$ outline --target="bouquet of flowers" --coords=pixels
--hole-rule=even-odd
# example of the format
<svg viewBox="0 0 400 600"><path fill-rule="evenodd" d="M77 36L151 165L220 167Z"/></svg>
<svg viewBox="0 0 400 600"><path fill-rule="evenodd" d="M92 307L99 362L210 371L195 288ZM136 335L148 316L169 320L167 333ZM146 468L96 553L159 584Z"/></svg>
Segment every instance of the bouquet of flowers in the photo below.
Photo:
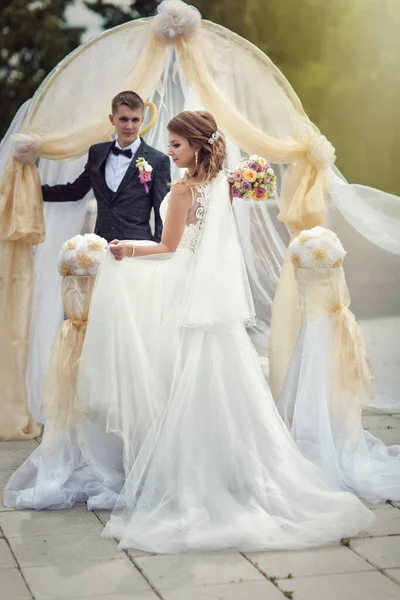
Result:
<svg viewBox="0 0 400 600"><path fill-rule="evenodd" d="M233 197L241 198L247 200L263 201L274 196L276 189L276 177L272 168L263 157L253 155L247 157L242 160L234 171L229 175L228 180L230 184Z"/></svg>
<svg viewBox="0 0 400 600"><path fill-rule="evenodd" d="M84 235L77 235L64 243L59 258L58 268L60 275L64 277L69 276L90 276L94 277L97 273L99 267L108 244L105 239L95 234L86 234Z"/></svg>
<svg viewBox="0 0 400 600"><path fill-rule="evenodd" d="M332 231L321 226L317 226L309 230L304 230L290 243L290 252L292 264L297 268L313 269L320 268L338 268L342 266L343 258L347 254L337 235Z"/></svg>

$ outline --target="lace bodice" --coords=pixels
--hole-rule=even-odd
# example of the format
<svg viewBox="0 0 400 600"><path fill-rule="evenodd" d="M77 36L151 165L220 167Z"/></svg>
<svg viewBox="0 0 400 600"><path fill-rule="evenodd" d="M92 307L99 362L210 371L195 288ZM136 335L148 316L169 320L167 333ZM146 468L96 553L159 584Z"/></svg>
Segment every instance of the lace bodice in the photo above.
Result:
<svg viewBox="0 0 400 600"><path fill-rule="evenodd" d="M192 202L189 211L185 228L178 247L181 248L188 248L195 251L201 235L203 224L209 196L207 192L208 185L206 185L201 187L192 189ZM164 224L168 208L171 191L169 192L163 201L160 207L160 216Z"/></svg>

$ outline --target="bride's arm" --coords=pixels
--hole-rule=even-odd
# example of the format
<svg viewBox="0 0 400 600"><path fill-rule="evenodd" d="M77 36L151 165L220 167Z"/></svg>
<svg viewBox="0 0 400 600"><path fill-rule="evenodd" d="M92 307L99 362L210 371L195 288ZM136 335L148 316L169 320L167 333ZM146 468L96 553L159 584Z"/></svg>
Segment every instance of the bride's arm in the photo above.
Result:
<svg viewBox="0 0 400 600"><path fill-rule="evenodd" d="M134 242L114 240L108 245L116 260L121 260L125 257L133 256L138 257L149 255L169 253L175 252L181 239L187 221L187 217L191 204L192 198L191 189L185 184L180 182L173 186L170 195L167 214L162 234L161 242L154 245L145 245L135 246Z"/></svg>

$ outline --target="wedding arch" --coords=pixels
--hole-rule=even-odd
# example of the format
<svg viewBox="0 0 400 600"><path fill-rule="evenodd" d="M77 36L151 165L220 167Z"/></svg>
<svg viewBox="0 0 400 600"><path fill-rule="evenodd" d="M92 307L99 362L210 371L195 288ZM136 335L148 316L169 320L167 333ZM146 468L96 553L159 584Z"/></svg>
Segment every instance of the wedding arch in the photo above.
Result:
<svg viewBox="0 0 400 600"><path fill-rule="evenodd" d="M166 149L166 123L180 110L203 108L213 113L228 142L228 167L234 167L242 152L263 155L273 164L278 176L278 220L270 203L235 203L235 213L256 305L259 326L252 333L258 352L264 356L269 334L269 382L276 400L280 393L300 323L292 266L284 257L289 236L316 225L330 224L340 228L354 256L358 250L352 239L362 240L362 254L371 258L363 263L364 279L356 283L363 293L377 295L377 315L382 297L368 280L374 273L380 287L378 272L400 272L400 202L398 197L361 186L349 185L334 166L334 148L305 114L301 102L282 73L263 52L243 38L221 26L203 19L196 9L179 0L163 0L155 17L135 20L109 30L84 44L59 63L39 88L31 101L22 106L0 148L0 279L0 402L1 412L0 439L32 437L39 431L35 419L40 421L40 404L50 347L63 316L56 263L61 243L82 229L89 197L77 203L43 205L40 184L69 182L82 171L89 145L106 140L113 132L107 117L112 96L125 89L132 89L158 107L158 119L145 140L162 151ZM390 309L382 305L382 316Z"/></svg>

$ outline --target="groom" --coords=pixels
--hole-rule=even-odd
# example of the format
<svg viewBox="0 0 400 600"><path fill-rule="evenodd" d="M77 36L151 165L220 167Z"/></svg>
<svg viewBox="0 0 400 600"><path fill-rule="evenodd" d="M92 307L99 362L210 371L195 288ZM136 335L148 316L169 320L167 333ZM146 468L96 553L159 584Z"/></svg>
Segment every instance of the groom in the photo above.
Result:
<svg viewBox="0 0 400 600"><path fill-rule="evenodd" d="M112 101L112 113L109 117L116 131L116 141L96 144L89 148L88 160L83 172L74 182L63 185L42 186L43 200L51 202L65 202L81 200L92 188L96 199L98 211L95 232L109 242L114 239L152 240L156 242L161 242L162 224L159 209L162 201L169 190L170 176L170 161L168 156L147 145L138 135L144 120L144 103L138 94L131 91L125 91L118 94ZM152 168L150 180L142 183L139 177L139 170L136 164L137 159L144 159ZM155 219L155 232L153 236L150 225L150 215L153 208ZM148 173L144 178L149 179Z"/></svg>

